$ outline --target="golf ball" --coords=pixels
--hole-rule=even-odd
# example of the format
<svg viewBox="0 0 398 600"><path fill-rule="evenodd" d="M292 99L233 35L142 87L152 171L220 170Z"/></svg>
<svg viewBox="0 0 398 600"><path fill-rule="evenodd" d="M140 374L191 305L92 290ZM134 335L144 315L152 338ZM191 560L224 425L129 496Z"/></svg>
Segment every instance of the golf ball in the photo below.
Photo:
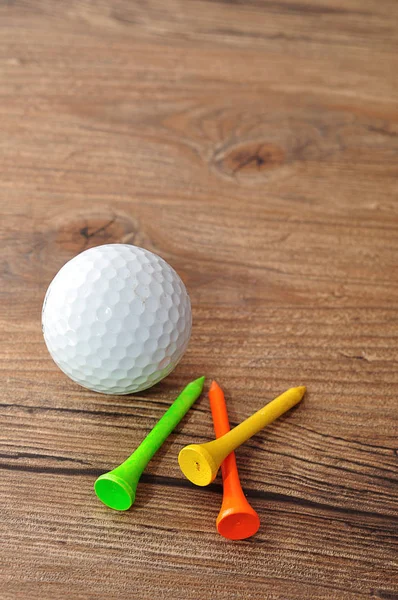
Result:
<svg viewBox="0 0 398 600"><path fill-rule="evenodd" d="M76 256L63 266L50 284L45 297L42 313L43 335L50 354L61 370L73 380L86 388L108 394L127 394L141 391L157 383L173 370L182 356L189 342L192 321L190 300L183 282L173 268L161 258L148 250L125 244L110 244L89 249Z"/></svg>

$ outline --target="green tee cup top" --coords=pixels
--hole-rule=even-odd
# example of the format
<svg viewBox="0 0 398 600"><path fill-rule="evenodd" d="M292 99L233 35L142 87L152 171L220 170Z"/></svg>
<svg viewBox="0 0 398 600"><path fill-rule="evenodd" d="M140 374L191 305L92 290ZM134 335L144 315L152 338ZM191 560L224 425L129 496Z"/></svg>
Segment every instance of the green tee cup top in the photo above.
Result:
<svg viewBox="0 0 398 600"><path fill-rule="evenodd" d="M132 455L118 467L111 471L102 475L96 480L94 487L97 497L107 506L119 511L128 510L134 502L138 482L148 463L199 396L202 391L205 377L201 377L188 384Z"/></svg>

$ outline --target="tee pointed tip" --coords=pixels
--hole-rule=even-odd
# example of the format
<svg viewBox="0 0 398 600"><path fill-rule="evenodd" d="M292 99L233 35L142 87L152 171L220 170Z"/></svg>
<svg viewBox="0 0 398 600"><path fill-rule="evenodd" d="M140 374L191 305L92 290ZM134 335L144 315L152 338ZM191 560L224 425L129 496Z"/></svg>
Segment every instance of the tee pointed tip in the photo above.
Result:
<svg viewBox="0 0 398 600"><path fill-rule="evenodd" d="M300 402L306 392L306 386L298 386L295 388L294 389L298 397L298 402Z"/></svg>
<svg viewBox="0 0 398 600"><path fill-rule="evenodd" d="M202 391L205 379L205 376L203 376L199 378L193 381L192 381L190 385L194 384L195 386L199 387L201 391Z"/></svg>
<svg viewBox="0 0 398 600"><path fill-rule="evenodd" d="M218 384L215 380L213 380L210 387L210 392L217 391L221 390L220 386Z"/></svg>

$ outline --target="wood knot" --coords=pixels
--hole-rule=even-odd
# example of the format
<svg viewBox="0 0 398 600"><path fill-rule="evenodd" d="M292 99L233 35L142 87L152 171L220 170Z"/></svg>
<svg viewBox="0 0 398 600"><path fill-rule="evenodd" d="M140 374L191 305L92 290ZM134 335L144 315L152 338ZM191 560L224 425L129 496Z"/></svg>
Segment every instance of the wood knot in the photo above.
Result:
<svg viewBox="0 0 398 600"><path fill-rule="evenodd" d="M139 222L133 217L125 213L104 208L62 214L48 222L40 235L40 243L34 245L34 254L40 255L40 259L45 267L45 272L42 276L47 279L55 274L63 264L81 252L89 248L100 245L114 243L125 243L132 244L152 250L152 245L150 240L140 228Z"/></svg>
<svg viewBox="0 0 398 600"><path fill-rule="evenodd" d="M57 250L63 252L73 255L92 247L104 244L117 243L128 243L141 246L143 245L147 246L145 235L140 231L139 224L134 218L123 213L118 213L111 211L101 210L99 211L79 212L74 215L67 215L58 219L53 225L55 225L53 233L53 245L57 246Z"/></svg>
<svg viewBox="0 0 398 600"><path fill-rule="evenodd" d="M140 228L138 221L126 213L112 211L112 209L100 208L101 209L62 214L43 223L41 229L36 231L21 232L15 238L15 250L7 262L7 272L5 277L13 282L20 293L28 287L37 288L44 294L46 287L59 269L69 260L82 251L94 246L111 243L127 243L137 245L156 252L150 239Z"/></svg>
<svg viewBox="0 0 398 600"><path fill-rule="evenodd" d="M254 142L250 142L219 152L215 157L214 162L218 169L231 176L254 177L261 175L284 164L285 160L285 152L278 146L270 143Z"/></svg>

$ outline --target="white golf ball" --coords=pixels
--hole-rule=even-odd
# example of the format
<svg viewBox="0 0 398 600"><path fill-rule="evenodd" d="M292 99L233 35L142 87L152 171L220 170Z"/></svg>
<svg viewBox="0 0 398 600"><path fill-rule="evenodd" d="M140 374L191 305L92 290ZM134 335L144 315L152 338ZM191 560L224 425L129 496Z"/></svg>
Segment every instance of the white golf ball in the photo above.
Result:
<svg viewBox="0 0 398 600"><path fill-rule="evenodd" d="M42 325L45 342L53 359L63 372L76 382L89 389L108 394L128 394L143 390L157 383L173 370L182 356L189 342L192 321L190 300L183 282L173 268L161 258L150 251L127 244L110 244L89 249L76 256L62 267L49 286L44 301L42 315Z"/></svg>

